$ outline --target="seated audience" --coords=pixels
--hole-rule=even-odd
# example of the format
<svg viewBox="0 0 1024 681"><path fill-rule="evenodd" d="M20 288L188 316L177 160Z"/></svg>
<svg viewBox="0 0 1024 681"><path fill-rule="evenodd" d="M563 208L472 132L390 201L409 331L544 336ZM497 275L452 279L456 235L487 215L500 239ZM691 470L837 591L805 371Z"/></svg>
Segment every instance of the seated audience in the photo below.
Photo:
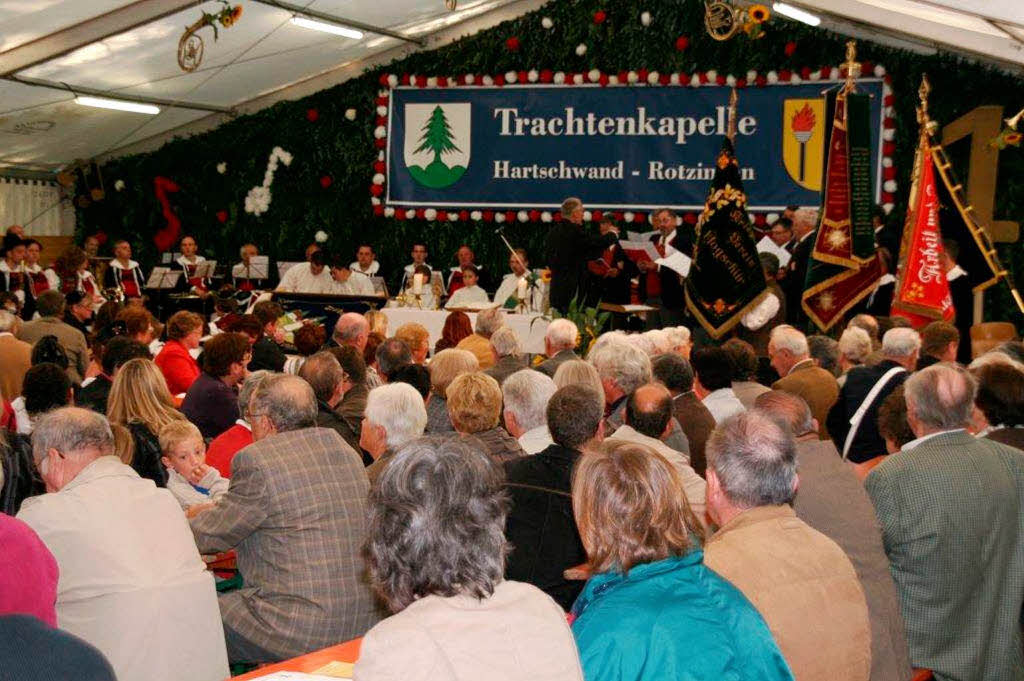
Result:
<svg viewBox="0 0 1024 681"><path fill-rule="evenodd" d="M695 394L712 415L719 426L730 417L746 410L732 389L733 364L728 351L724 348L702 347L692 352L691 359L694 376L693 390Z"/></svg>
<svg viewBox="0 0 1024 681"><path fill-rule="evenodd" d="M395 452L407 443L422 436L427 423L427 415L422 398L412 386L404 383L395 383L375 388L369 392L361 429L360 445L374 461L365 471L371 485L375 482Z"/></svg>
<svg viewBox="0 0 1024 681"><path fill-rule="evenodd" d="M796 679L868 680L871 662L871 634L865 595L850 560L833 540L801 521L790 506L798 489L796 444L788 428L779 426L768 413L755 410L737 415L718 426L707 443L708 516L720 528L705 544L705 564L742 591L765 619Z"/></svg>
<svg viewBox="0 0 1024 681"><path fill-rule="evenodd" d="M610 434L623 423L627 397L638 387L652 380L651 361L645 353L630 342L613 337L602 344L595 344L588 355L587 360L597 371L601 381L604 398L606 418L605 433Z"/></svg>
<svg viewBox="0 0 1024 681"><path fill-rule="evenodd" d="M668 336L671 347L671 352L678 355L684 359L689 360L693 344L691 338L690 330L685 326L678 326L663 329Z"/></svg>
<svg viewBox="0 0 1024 681"><path fill-rule="evenodd" d="M326 339L326 330L321 324L304 324L293 332L293 344L298 354L297 356L288 356L282 373L297 374L307 358L322 350Z"/></svg>
<svg viewBox="0 0 1024 681"><path fill-rule="evenodd" d="M479 309L490 304L490 300L485 290L478 285L479 271L475 265L465 265L460 268L463 285L452 292L445 306L446 309L466 308Z"/></svg>
<svg viewBox="0 0 1024 681"><path fill-rule="evenodd" d="M435 355L446 349L454 348L465 338L472 335L472 326L469 317L465 312L459 311L451 311L446 318L442 330L442 336L436 343L434 349Z"/></svg>
<svg viewBox="0 0 1024 681"><path fill-rule="evenodd" d="M158 353L160 349L154 349L154 342L160 335L162 328L160 324L147 309L137 306L130 305L117 313L116 322L123 322L126 335L150 347L151 352Z"/></svg>
<svg viewBox="0 0 1024 681"><path fill-rule="evenodd" d="M376 309L371 309L364 313L363 315L369 326L370 333L377 333L385 337L388 337L389 321L387 316L382 310Z"/></svg>
<svg viewBox="0 0 1024 681"><path fill-rule="evenodd" d="M377 367L376 351L379 346L388 339L385 336L376 332L370 332L367 339L365 347L362 353L367 373L367 385L370 389L383 385L384 381Z"/></svg>
<svg viewBox="0 0 1024 681"><path fill-rule="evenodd" d="M30 437L13 433L5 426L0 431L0 514L16 515L22 502L27 498L43 493L45 489L42 479L32 457Z"/></svg>
<svg viewBox="0 0 1024 681"><path fill-rule="evenodd" d="M807 337L809 351L811 358L815 360L817 366L825 370L829 373L836 377L840 375L839 362L839 353L838 342L834 339L828 336L821 334L817 334Z"/></svg>
<svg viewBox="0 0 1024 681"><path fill-rule="evenodd" d="M65 323L62 318L65 310L65 298L59 291L49 290L40 294L36 301L39 318L21 325L16 334L18 339L33 345L46 335L56 336L68 356L69 364L67 369L68 377L74 385L81 385L88 367L89 353L86 340L82 332Z"/></svg>
<svg viewBox="0 0 1024 681"><path fill-rule="evenodd" d="M767 386L757 382L756 377L759 368L757 355L753 347L748 342L734 338L725 342L722 347L728 354L732 367L733 373L731 387L735 396L741 403L745 409L753 409L754 400L761 394L770 390Z"/></svg>
<svg viewBox="0 0 1024 681"><path fill-rule="evenodd" d="M203 372L190 387L181 406L182 413L199 428L205 438L215 438L232 426L240 416L236 387L244 381L251 357L248 341L243 334L228 332L215 336L205 343L203 355Z"/></svg>
<svg viewBox="0 0 1024 681"><path fill-rule="evenodd" d="M977 435L1020 449L1024 449L1024 373L1006 364L996 364L981 367L972 372L978 384L972 416L972 424Z"/></svg>
<svg viewBox="0 0 1024 681"><path fill-rule="evenodd" d="M843 457L855 463L859 463L884 452L884 443L877 429L878 406L890 393L904 382L916 366L920 344L918 333L912 329L894 328L885 333L881 349L882 359L875 365L851 369L834 405L828 413L828 428L837 447Z"/></svg>
<svg viewBox="0 0 1024 681"><path fill-rule="evenodd" d="M418 364L409 364L399 367L391 372L391 380L388 382L409 384L417 390L426 403L429 398L431 389L430 374L429 370L426 366Z"/></svg>
<svg viewBox="0 0 1024 681"><path fill-rule="evenodd" d="M839 390L835 376L829 371L816 365L815 360L811 357L807 338L803 333L790 326L779 326L772 331L768 349L771 364L780 377L771 387L798 395L808 403L820 428L819 435L823 440L830 436L826 426L826 417L837 399Z"/></svg>
<svg viewBox="0 0 1024 681"><path fill-rule="evenodd" d="M99 650L82 639L45 623L30 615L13 615L0 615L0 659L4 660L4 679L12 681L26 681L38 679L74 679L78 681L116 681L115 673L109 662Z"/></svg>
<svg viewBox="0 0 1024 681"><path fill-rule="evenodd" d="M56 364L44 362L31 367L26 373L22 395L14 400L12 404L16 419L16 433L29 436L33 431L36 420L44 414L54 409L72 404L72 387L66 372Z"/></svg>
<svg viewBox="0 0 1024 681"><path fill-rule="evenodd" d="M175 497L184 510L195 505L211 502L216 503L227 492L229 480L221 475L219 471L206 463L206 445L197 427L186 421L172 421L163 427L158 434L162 455L161 462L167 470L167 488Z"/></svg>
<svg viewBox="0 0 1024 681"><path fill-rule="evenodd" d="M54 556L31 527L11 515L0 512L0 546L4 547L0 555L0 617L16 614L30 615L51 627L57 627L57 617L55 606L57 598L58 566ZM4 658L5 674L9 658Z"/></svg>
<svg viewBox="0 0 1024 681"><path fill-rule="evenodd" d="M366 366L361 354L356 348L348 346L329 349L338 361L343 371L343 395L341 400L335 407L335 411L340 418L345 421L355 437L346 441L355 451L360 452L359 438L361 431L361 425L365 409L368 392L366 381ZM364 454L364 463L372 463Z"/></svg>
<svg viewBox="0 0 1024 681"><path fill-rule="evenodd" d="M20 319L6 310L0 309L0 395L9 400L17 398L21 393L24 375L31 365L31 358L32 346L28 343L15 337L19 330Z"/></svg>
<svg viewBox="0 0 1024 681"><path fill-rule="evenodd" d="M446 392L452 381L461 374L475 372L480 369L479 364L475 356L469 351L457 349L446 349L437 354L432 360L429 366L431 381L431 394L426 406L428 421L426 427L426 431L433 434L454 431L448 412Z"/></svg>
<svg viewBox="0 0 1024 681"><path fill-rule="evenodd" d="M472 435L486 453L497 463L501 464L524 456L524 452L515 439L500 424L502 405L502 396L501 389L496 380L481 372L461 374L453 380L446 392L448 409L451 422L456 432L465 435Z"/></svg>
<svg viewBox="0 0 1024 681"><path fill-rule="evenodd" d="M355 313L345 313L339 317L334 330L331 343L340 347L354 347L364 359L365 382L368 390L381 385L382 381L372 364L375 360L376 344L371 347L370 343L372 332L365 316ZM372 357L373 361L366 361L367 353ZM385 337L381 336L380 341Z"/></svg>
<svg viewBox="0 0 1024 681"><path fill-rule="evenodd" d="M579 359L575 352L579 334L576 325L568 319L556 319L551 322L546 330L544 339L546 359L535 368L552 377L563 362Z"/></svg>
<svg viewBox="0 0 1024 681"><path fill-rule="evenodd" d="M506 430L515 438L526 455L535 454L545 449L553 443L547 424L546 413L548 402L557 389L553 380L544 374L530 369L524 369L510 375L502 385L503 409L503 419Z"/></svg>
<svg viewBox="0 0 1024 681"><path fill-rule="evenodd" d="M211 441L206 453L206 462L218 470L223 477L231 478L231 463L235 455L253 442L252 429L249 419L249 407L252 396L259 387L262 380L274 374L263 370L248 373L239 390L238 402L241 416L233 426Z"/></svg>
<svg viewBox="0 0 1024 681"><path fill-rule="evenodd" d="M498 308L488 308L480 311L477 315L475 332L461 341L456 345L457 349L470 351L476 356L481 370L485 370L491 367L495 362L489 341L494 332L505 325L503 312Z"/></svg>
<svg viewBox="0 0 1024 681"><path fill-rule="evenodd" d="M175 313L168 319L166 327L168 340L154 360L166 379L168 388L172 395L184 394L200 374L200 367L190 352L199 348L203 330L203 320L201 316L192 312L182 310Z"/></svg>
<svg viewBox="0 0 1024 681"><path fill-rule="evenodd" d="M871 630L871 679L909 679L911 674L908 650L898 598L872 505L860 479L839 456L833 443L818 439L818 428L805 401L798 396L780 391L770 391L757 398L755 407L789 428L795 437L799 485L793 506L797 516L811 527L835 541L851 561L865 595Z"/></svg>
<svg viewBox="0 0 1024 681"><path fill-rule="evenodd" d="M128 361L136 358L151 359L151 354L146 346L126 336L115 336L105 343L101 362L102 372L80 390L77 396L76 405L87 408L102 414L107 414L108 400L114 377L120 368Z"/></svg>
<svg viewBox="0 0 1024 681"><path fill-rule="evenodd" d="M869 355L873 352L873 348L870 337L863 329L851 326L845 329L838 340L840 376L836 380L841 389L846 379L846 375L852 368L863 365Z"/></svg>
<svg viewBox="0 0 1024 681"><path fill-rule="evenodd" d="M261 370L282 372L287 358L280 345L284 338L282 329L277 326L277 320L284 315L284 310L278 303L271 301L261 301L254 306L253 313L260 325L261 331L259 337L252 346L252 357L247 368L252 371Z"/></svg>
<svg viewBox="0 0 1024 681"><path fill-rule="evenodd" d="M668 435L672 418L672 401L668 390L660 384L651 383L639 387L627 398L626 422L605 440L609 442L628 442L643 445L657 453L675 468L691 509L703 525L705 516L706 482L690 467L688 452L674 450L660 439Z"/></svg>
<svg viewBox="0 0 1024 681"><path fill-rule="evenodd" d="M38 423L33 438L33 451L50 493L25 501L18 517L34 529L56 558L59 568L56 610L60 628L94 645L106 656L120 681L152 681L188 679L219 681L229 674L212 573L205 568L180 507L168 491L156 488L115 457L112 431L103 416L82 408L64 408L46 414Z"/></svg>
<svg viewBox="0 0 1024 681"><path fill-rule="evenodd" d="M63 317L64 322L82 332L87 339L90 333L89 324L93 317L93 305L91 297L78 291L73 291L65 295L66 308Z"/></svg>
<svg viewBox="0 0 1024 681"><path fill-rule="evenodd" d="M676 469L642 444L608 441L580 459L571 489L574 513L593 573L572 609L573 630L587 681L659 681L669 678L707 679L788 680L793 678L764 620L738 590L704 565L700 545L704 537L704 527L690 508Z"/></svg>
<svg viewBox="0 0 1024 681"><path fill-rule="evenodd" d="M505 570L505 578L533 584L552 597L563 609L568 610L583 587L582 582L566 579L564 571L588 560L572 512L572 501L570 495L572 472L584 449L603 440L603 423L600 396L587 387L570 386L558 390L549 401L547 408L547 422L554 444L534 455L513 460L504 465L512 505L504 532L512 547Z"/></svg>
<svg viewBox="0 0 1024 681"><path fill-rule="evenodd" d="M384 381L388 383L390 373L399 368L413 363L413 357L409 347L406 343L396 338L391 338L385 340L377 346L375 354L376 364L379 375Z"/></svg>
<svg viewBox="0 0 1024 681"><path fill-rule="evenodd" d="M32 348L31 352L30 361L33 366L43 363L48 363L55 364L63 370L67 370L69 363L68 355L57 337L53 335L47 335L39 339Z"/></svg>
<svg viewBox="0 0 1024 681"><path fill-rule="evenodd" d="M494 378L500 386L508 376L526 367L527 365L526 359L523 355L518 335L511 327L501 327L491 336L490 343L495 364L483 372Z"/></svg>
<svg viewBox="0 0 1024 681"><path fill-rule="evenodd" d="M899 454L887 458L869 474L864 484L873 502L899 595L913 666L931 669L937 679L1015 679L1024 667L1020 627L1021 605L1024 600L1024 559L1024 459L1018 449L984 438L974 438L967 432L977 384L966 370L951 364L937 364L911 375L904 384L908 421L917 439L905 444Z"/></svg>
<svg viewBox="0 0 1024 681"><path fill-rule="evenodd" d="M907 411L903 384L894 389L882 402L878 411L878 429L885 443L885 451L882 456L899 452L902 447L916 438L907 420ZM867 473L865 472L861 479L865 478ZM861 465L857 464L855 468Z"/></svg>
<svg viewBox="0 0 1024 681"><path fill-rule="evenodd" d="M600 397L601 407L603 411L605 401L603 384L600 376L594 366L587 361L579 359L574 359L562 363L555 372L553 380L557 389L572 385L581 385L593 388Z"/></svg>
<svg viewBox="0 0 1024 681"><path fill-rule="evenodd" d="M689 360L674 352L657 357L652 360L652 370L654 379L666 386L672 397L672 406L673 416L681 426L689 445L690 465L698 475L703 476L706 468L705 447L707 439L715 426L715 418L695 394L693 388L694 375Z"/></svg>
<svg viewBox="0 0 1024 681"><path fill-rule="evenodd" d="M229 659L234 662L265 662L293 657L361 635L379 619L370 589L360 578L362 567L352 551L365 540L368 484L361 462L354 456L345 456L346 444L334 431L315 427L317 408L313 390L299 377L284 375L265 378L249 404L254 443L234 456L230 488L219 503L191 519L197 546L204 554L236 549L238 567L246 582L242 588L222 594L219 599Z"/></svg>
<svg viewBox="0 0 1024 681"><path fill-rule="evenodd" d="M304 364L299 374L312 388L317 401L317 409L316 426L324 428L330 428L339 434L345 442L345 449L357 454L359 449L352 449L348 443L354 440L358 442L358 433L352 429L351 424L337 413L336 409L344 397L345 375L339 362L331 352L322 351L309 358Z"/></svg>
<svg viewBox="0 0 1024 681"><path fill-rule="evenodd" d="M419 324L414 322L410 322L400 326L395 332L394 338L405 343L411 353L413 363L421 365L425 364L430 350L429 339L429 333L426 328Z"/></svg>
<svg viewBox="0 0 1024 681"><path fill-rule="evenodd" d="M369 531L364 553L374 587L395 614L376 625L363 639L355 673L356 679L399 678L409 681L436 679L442 668L444 676L464 679L582 681L583 677L575 647L563 613L551 599L532 585L503 579L507 544L503 531L507 510L501 469L461 437L433 436L410 443L398 451L371 490Z"/></svg>
<svg viewBox="0 0 1024 681"><path fill-rule="evenodd" d="M956 362L960 340L959 330L953 324L943 321L933 321L924 327L920 333L921 346L919 358L916 365L916 371L940 362Z"/></svg>
<svg viewBox="0 0 1024 681"><path fill-rule="evenodd" d="M162 375L154 363L150 359L136 358L128 361L116 373L109 396L107 416L113 429L115 440L115 452L125 464L130 465L141 477L153 480L159 488L166 486L166 471L159 461L162 455L157 434L170 422L186 420L184 416L174 408L173 401Z"/></svg>

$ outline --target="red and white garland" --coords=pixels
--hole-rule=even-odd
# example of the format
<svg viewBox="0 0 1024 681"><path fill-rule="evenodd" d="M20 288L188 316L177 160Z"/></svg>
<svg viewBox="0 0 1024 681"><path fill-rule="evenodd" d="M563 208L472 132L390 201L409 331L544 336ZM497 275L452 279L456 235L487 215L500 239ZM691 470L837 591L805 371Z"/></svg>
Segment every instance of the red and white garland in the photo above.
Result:
<svg viewBox="0 0 1024 681"><path fill-rule="evenodd" d="M512 71L496 75L463 74L455 76L438 76L381 74L379 83L384 87L375 99L376 119L374 135L378 156L374 164L370 191L374 215L404 220L417 218L430 221L539 222L547 223L562 221L559 211L523 210L515 211L418 208L399 208L382 205L386 175L387 119L390 89L400 86L412 86L422 88L488 87L532 83L575 85L594 84L604 87L627 86L661 86L694 87L721 85L739 88L764 87L779 83L840 82L845 76L845 68L825 67L815 70L805 67L797 71L785 69L762 74L752 70L740 77L720 74L714 70L696 73L662 73L645 69L608 74L593 68L585 73L544 70ZM882 205L887 214L893 209L897 187L892 157L895 151L894 96L891 87L891 78L882 66L863 61L861 71L883 79L882 166ZM594 211L585 211L584 220L599 221L609 214L619 223L643 224L649 222L650 214L636 211ZM751 219L756 227L762 228L778 219L776 212L751 213ZM677 220L694 225L697 221L698 212L687 212Z"/></svg>

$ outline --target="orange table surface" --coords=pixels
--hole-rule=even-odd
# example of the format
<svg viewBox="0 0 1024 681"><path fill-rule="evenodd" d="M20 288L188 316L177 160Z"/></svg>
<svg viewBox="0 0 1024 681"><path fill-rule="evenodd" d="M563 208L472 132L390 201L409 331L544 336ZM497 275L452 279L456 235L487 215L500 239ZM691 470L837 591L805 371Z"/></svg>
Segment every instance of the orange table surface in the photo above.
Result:
<svg viewBox="0 0 1024 681"><path fill-rule="evenodd" d="M362 638L357 638L346 642L285 661L268 665L239 676L232 677L231 681L242 681L254 679L279 671L290 671L312 673L333 661L355 663L359 656Z"/></svg>

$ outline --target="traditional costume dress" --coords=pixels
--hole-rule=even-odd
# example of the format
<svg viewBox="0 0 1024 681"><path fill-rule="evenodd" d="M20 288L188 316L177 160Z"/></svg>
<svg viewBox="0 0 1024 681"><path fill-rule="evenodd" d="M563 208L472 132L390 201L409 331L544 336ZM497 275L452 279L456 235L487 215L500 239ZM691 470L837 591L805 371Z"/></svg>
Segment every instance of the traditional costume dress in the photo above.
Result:
<svg viewBox="0 0 1024 681"><path fill-rule="evenodd" d="M106 271L104 289L119 289L123 292L125 299L142 298L145 281L139 263L130 259L126 265L117 259L112 259Z"/></svg>

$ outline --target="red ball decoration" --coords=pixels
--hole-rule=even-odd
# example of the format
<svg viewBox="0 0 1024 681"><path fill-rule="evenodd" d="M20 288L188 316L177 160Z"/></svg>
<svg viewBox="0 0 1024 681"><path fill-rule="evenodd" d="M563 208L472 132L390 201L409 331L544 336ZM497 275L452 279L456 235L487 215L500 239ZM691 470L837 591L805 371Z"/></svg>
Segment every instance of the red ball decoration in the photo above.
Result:
<svg viewBox="0 0 1024 681"><path fill-rule="evenodd" d="M383 185L377 184L372 184L370 190L371 194L375 197L380 197L383 193ZM329 187L332 182L331 178L326 176L323 178L321 178L321 184L323 188ZM325 185L324 180L327 180Z"/></svg>
<svg viewBox="0 0 1024 681"><path fill-rule="evenodd" d="M744 89L747 85L748 84L745 78L740 78L736 80L735 87L738 89Z"/></svg>
<svg viewBox="0 0 1024 681"><path fill-rule="evenodd" d="M688 224L693 225L697 223L699 217L694 213L690 212L685 214L684 218L684 222Z"/></svg>
<svg viewBox="0 0 1024 681"><path fill-rule="evenodd" d="M427 77L422 75L416 77L415 86L422 88L426 87L427 83Z"/></svg>
<svg viewBox="0 0 1024 681"><path fill-rule="evenodd" d="M896 177L896 167L888 167L883 169L883 178L886 180L894 180Z"/></svg>
<svg viewBox="0 0 1024 681"><path fill-rule="evenodd" d="M460 210L458 214L459 216L460 221L468 221L470 216L470 214L468 210Z"/></svg>
<svg viewBox="0 0 1024 681"><path fill-rule="evenodd" d="M633 223L644 223L647 219L646 215L639 213L635 213L633 217Z"/></svg>
<svg viewBox="0 0 1024 681"><path fill-rule="evenodd" d="M882 151L883 155L887 156L891 156L895 153L896 147L894 142L884 142Z"/></svg>
<svg viewBox="0 0 1024 681"><path fill-rule="evenodd" d="M687 36L681 36L676 39L675 44L675 49L679 51L685 51L689 47L690 41Z"/></svg>
<svg viewBox="0 0 1024 681"><path fill-rule="evenodd" d="M436 221L447 221L448 217L447 211L443 210L438 210L436 216Z"/></svg>
<svg viewBox="0 0 1024 681"><path fill-rule="evenodd" d="M538 222L541 218L541 213L538 209L533 209L529 211L528 215L531 222Z"/></svg>
<svg viewBox="0 0 1024 681"><path fill-rule="evenodd" d="M515 211L505 211L505 220L510 223L516 220L517 215Z"/></svg>
<svg viewBox="0 0 1024 681"><path fill-rule="evenodd" d="M384 206L379 204L373 206L373 214L378 217L384 215Z"/></svg>
<svg viewBox="0 0 1024 681"><path fill-rule="evenodd" d="M499 74L493 77L493 81L494 85L499 86L503 86L507 83L505 77L503 74Z"/></svg>
<svg viewBox="0 0 1024 681"><path fill-rule="evenodd" d="M406 217L406 210L402 208L395 209L394 217L399 220L404 220Z"/></svg>
<svg viewBox="0 0 1024 681"><path fill-rule="evenodd" d="M315 108L309 108L306 112L306 118L309 122L313 122L317 121L319 117L319 111Z"/></svg>
<svg viewBox="0 0 1024 681"><path fill-rule="evenodd" d="M607 13L603 10L597 10L593 15L593 22L599 25L604 23L607 18Z"/></svg>
<svg viewBox="0 0 1024 681"><path fill-rule="evenodd" d="M784 52L787 57L792 57L795 52L796 52L797 48L797 43L793 41L789 41L791 42L787 42L784 48Z"/></svg>
<svg viewBox="0 0 1024 681"><path fill-rule="evenodd" d="M598 79L598 82L600 86L604 87L608 85L610 81L608 75L604 73L601 73Z"/></svg>
<svg viewBox="0 0 1024 681"><path fill-rule="evenodd" d="M563 221L563 217L561 212L555 212L553 215L553 221L557 223L559 223Z"/></svg>
<svg viewBox="0 0 1024 681"><path fill-rule="evenodd" d="M637 73L638 77L638 82L646 84L648 80L649 74L649 70L645 68L640 68Z"/></svg>
<svg viewBox="0 0 1024 681"><path fill-rule="evenodd" d="M216 217L219 222L223 224L227 222L228 218L228 212L224 210L216 211Z"/></svg>
<svg viewBox="0 0 1024 681"><path fill-rule="evenodd" d="M519 50L520 46L520 42L518 38L513 36L508 38L505 42L505 45L508 50L514 52Z"/></svg>
<svg viewBox="0 0 1024 681"><path fill-rule="evenodd" d="M763 87L767 84L767 80L765 76L759 74L755 80L755 84L759 87Z"/></svg>
<svg viewBox="0 0 1024 681"><path fill-rule="evenodd" d="M105 245L108 239L106 232L101 230L95 233L94 236L99 244L100 246Z"/></svg>
<svg viewBox="0 0 1024 681"><path fill-rule="evenodd" d="M403 85L407 86L411 84L411 79L409 74L403 74L400 78L400 83Z"/></svg>
<svg viewBox="0 0 1024 681"><path fill-rule="evenodd" d="M698 73L698 79L699 83L703 85L708 83L708 77L706 72L702 72Z"/></svg>
<svg viewBox="0 0 1024 681"><path fill-rule="evenodd" d="M624 215L622 211L617 211L613 213L613 217L615 221L619 222L623 222Z"/></svg>
<svg viewBox="0 0 1024 681"><path fill-rule="evenodd" d="M448 78L445 76L437 76L437 87L448 87Z"/></svg>
<svg viewBox="0 0 1024 681"><path fill-rule="evenodd" d="M603 211L599 210L593 210L592 213L592 220L595 222L601 222L604 216Z"/></svg>
<svg viewBox="0 0 1024 681"><path fill-rule="evenodd" d="M388 73L382 73L378 79L381 86L387 87L389 84L388 77Z"/></svg>
<svg viewBox="0 0 1024 681"><path fill-rule="evenodd" d="M386 169L385 161L377 161L373 163L373 168L376 173L384 173Z"/></svg>
<svg viewBox="0 0 1024 681"><path fill-rule="evenodd" d="M382 149L386 149L387 140L382 138L374 140L375 148Z"/></svg>
<svg viewBox="0 0 1024 681"><path fill-rule="evenodd" d="M390 99L386 96L380 96L375 99L375 106L387 106Z"/></svg>
<svg viewBox="0 0 1024 681"><path fill-rule="evenodd" d="M333 183L333 179L328 175L324 175L319 178L319 182L322 188L327 189Z"/></svg>
<svg viewBox="0 0 1024 681"><path fill-rule="evenodd" d="M482 217L485 222L493 222L494 216L494 212L489 210L482 211Z"/></svg>
<svg viewBox="0 0 1024 681"><path fill-rule="evenodd" d="M778 74L779 80L781 82L790 82L792 79L792 72L786 69L781 69Z"/></svg>
<svg viewBox="0 0 1024 681"><path fill-rule="evenodd" d="M804 67L800 69L800 75L803 80L808 80L811 74L811 69L808 67Z"/></svg>

